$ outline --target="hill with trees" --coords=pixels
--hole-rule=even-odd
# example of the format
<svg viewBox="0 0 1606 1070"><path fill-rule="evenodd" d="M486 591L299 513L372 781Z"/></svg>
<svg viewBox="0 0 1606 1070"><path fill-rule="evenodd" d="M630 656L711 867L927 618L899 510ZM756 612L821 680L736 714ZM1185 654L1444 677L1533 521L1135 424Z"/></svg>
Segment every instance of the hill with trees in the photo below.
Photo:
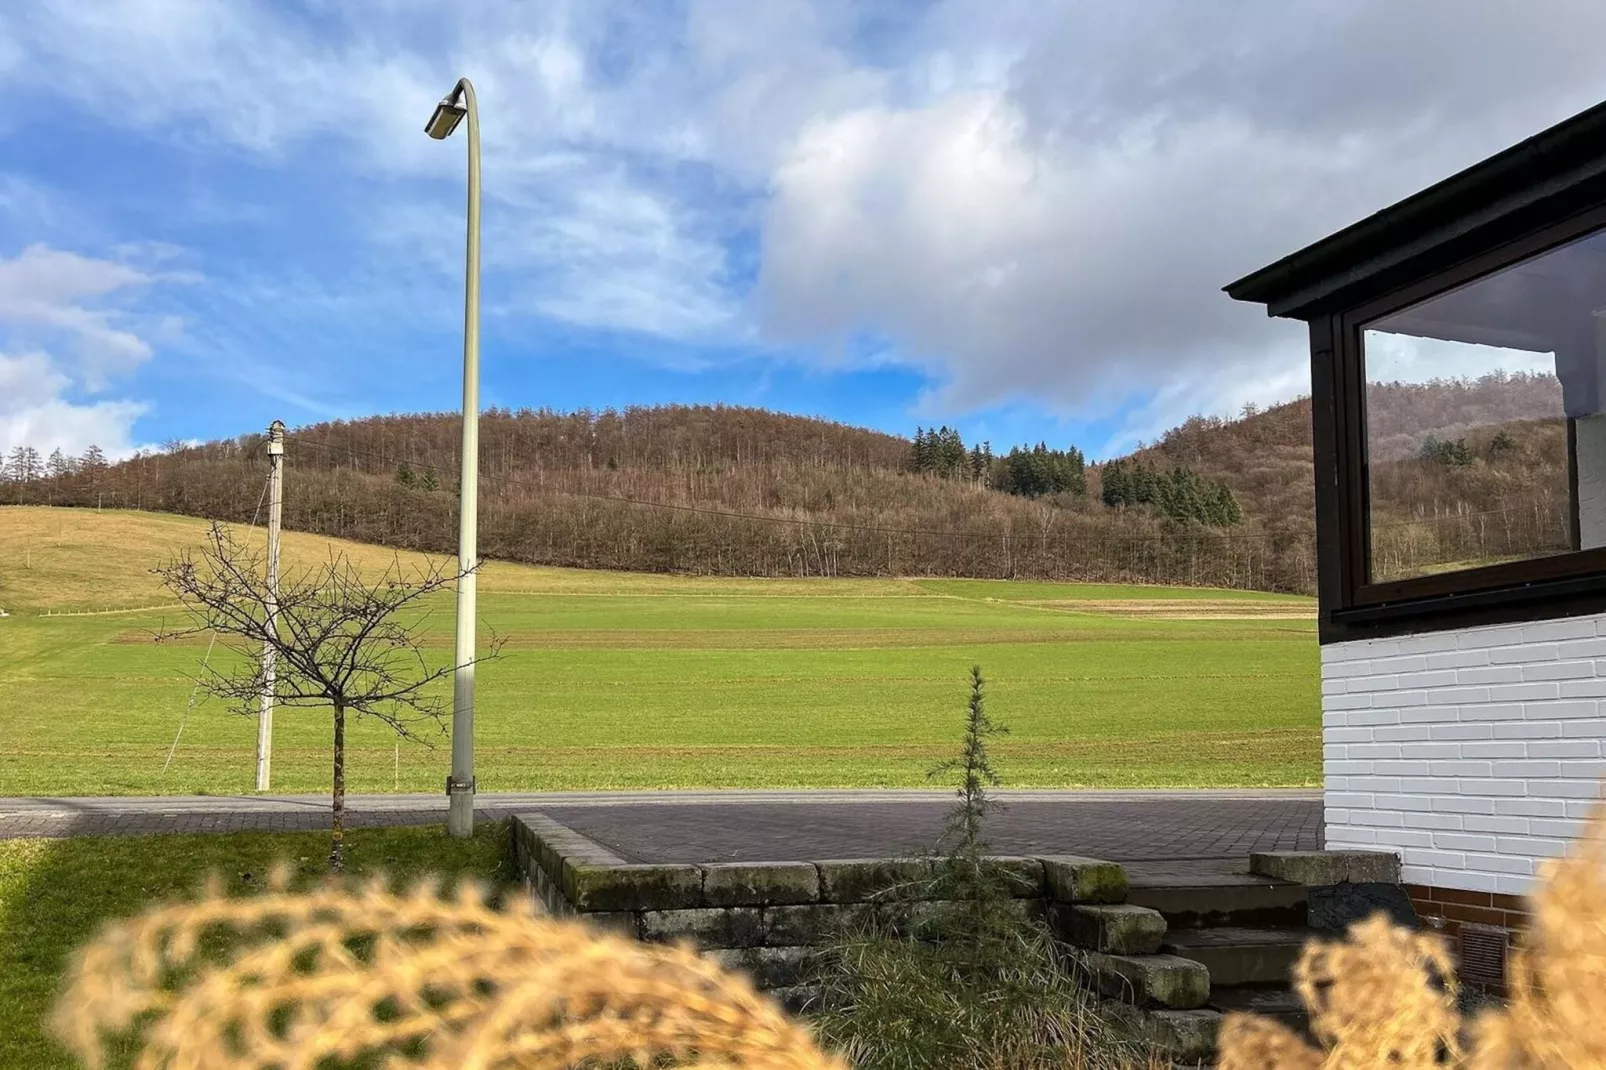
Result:
<svg viewBox="0 0 1606 1070"><path fill-rule="evenodd" d="M1366 408L1374 574L1395 579L1450 565L1466 565L1569 548L1566 430L1559 382L1551 375L1496 372L1476 378L1367 384ZM1248 409L1236 420L1197 416L1166 432L1157 443L1136 452L1133 459L1165 469L1187 468L1230 487L1249 523L1269 533L1314 532L1310 401L1304 398L1262 410Z"/></svg>
<svg viewBox="0 0 1606 1070"><path fill-rule="evenodd" d="M1112 510L1088 490L1090 468L1077 448L1018 447L999 456L941 430L912 440L816 419L727 406L660 406L601 412L487 411L482 418L480 548L485 557L581 567L744 575L938 575L1183 583L1304 591L1312 582L1308 567L1285 569L1250 523L1221 527L1175 519L1146 506ZM455 550L459 421L453 414L418 414L329 422L296 429L287 435L284 522L287 528L437 553ZM125 506L244 521L258 512L267 467L262 434L197 445L175 445L114 464L51 464L21 450L8 457L0 500L43 504ZM965 464L920 459L952 454L957 443Z"/></svg>
<svg viewBox="0 0 1606 1070"><path fill-rule="evenodd" d="M564 566L741 575L939 575L1193 584L1309 592L1315 587L1309 400L1302 399L1231 419L1194 417L1125 459L1091 465L1076 446L966 444L952 428L918 429L912 440L817 419L729 406L660 406L600 412L490 409L482 417L480 548L484 557ZM1386 462L1373 470L1394 489L1378 498L1385 511L1397 499L1405 528L1437 523L1437 554L1488 549L1441 520L1480 512L1514 494L1534 497L1516 504L1549 518L1538 498L1554 494L1560 421L1535 419L1558 404L1540 379L1505 379L1374 388L1374 440L1386 443ZM439 553L455 550L459 421L454 414L416 414L320 423L288 433L284 523L290 529ZM259 511L266 467L262 434L191 446L177 444L110 465L97 449L76 460L17 447L6 459L0 502L133 507L244 521ZM1421 543L1422 533L1410 529L1396 541Z"/></svg>

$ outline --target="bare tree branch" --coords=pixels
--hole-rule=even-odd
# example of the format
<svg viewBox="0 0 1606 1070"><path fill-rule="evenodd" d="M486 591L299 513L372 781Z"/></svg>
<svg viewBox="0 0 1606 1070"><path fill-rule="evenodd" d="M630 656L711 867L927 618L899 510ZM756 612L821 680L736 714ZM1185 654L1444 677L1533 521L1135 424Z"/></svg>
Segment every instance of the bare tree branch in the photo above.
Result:
<svg viewBox="0 0 1606 1070"><path fill-rule="evenodd" d="M434 561L410 576L397 557L377 579L369 580L355 564L334 549L322 564L281 576L276 594L268 588L263 555L245 548L224 526L214 522L200 551L185 551L155 572L191 615L188 627L158 632L158 642L211 633L234 655L223 669L208 662L197 683L241 714L254 715L267 682L261 655L265 647L275 654L274 701L286 707L330 707L335 729L334 844L330 862L340 868L344 797L344 732L347 713L380 721L407 740L430 744L415 728L432 722L445 734L447 705L434 686L455 673L454 663L432 668L425 654L429 599L452 588L467 574ZM493 632L486 652L470 661L470 665L500 656L503 640Z"/></svg>

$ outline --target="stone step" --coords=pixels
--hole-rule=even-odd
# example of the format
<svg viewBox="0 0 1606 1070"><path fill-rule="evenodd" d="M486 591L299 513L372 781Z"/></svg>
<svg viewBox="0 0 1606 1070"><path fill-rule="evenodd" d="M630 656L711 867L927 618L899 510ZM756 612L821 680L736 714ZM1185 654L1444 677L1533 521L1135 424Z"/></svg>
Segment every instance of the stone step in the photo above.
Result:
<svg viewBox="0 0 1606 1070"><path fill-rule="evenodd" d="M1217 926L1280 928L1302 927L1307 924L1309 893L1304 886L1273 878L1235 871L1221 862L1204 863L1128 864L1130 886L1125 902L1154 909L1164 916L1170 930L1205 928Z"/></svg>
<svg viewBox="0 0 1606 1070"><path fill-rule="evenodd" d="M1090 951L1131 955L1152 954L1160 948L1167 924L1158 912L1132 904L1094 905L1054 903L1049 909L1048 916L1051 927L1061 938L1073 946Z"/></svg>
<svg viewBox="0 0 1606 1070"><path fill-rule="evenodd" d="M1217 1053L1217 1042L1222 1016L1219 1011L1203 1008L1187 1010L1145 1009L1118 1002L1106 1002L1104 1008L1109 1017L1121 1027L1126 1034L1172 1065L1194 1067L1213 1062Z"/></svg>
<svg viewBox="0 0 1606 1070"><path fill-rule="evenodd" d="M1207 1002L1210 989L1209 974L1202 965L1192 960L1165 954L1123 955L1099 953L1083 953L1080 961L1091 977L1093 984L1103 996L1142 1007L1184 1010L1199 1008Z"/></svg>
<svg viewBox="0 0 1606 1070"><path fill-rule="evenodd" d="M1285 985L1245 985L1217 988L1213 986L1207 1006L1224 1014L1234 1012L1246 1012L1276 1021L1303 1035L1307 1034L1309 1025L1308 1012L1295 994Z"/></svg>
<svg viewBox="0 0 1606 1070"><path fill-rule="evenodd" d="M1252 984L1289 984L1294 966L1306 942L1316 934L1307 928L1259 928L1234 926L1176 930L1167 933L1162 946L1164 952L1201 963L1209 970L1212 989Z"/></svg>

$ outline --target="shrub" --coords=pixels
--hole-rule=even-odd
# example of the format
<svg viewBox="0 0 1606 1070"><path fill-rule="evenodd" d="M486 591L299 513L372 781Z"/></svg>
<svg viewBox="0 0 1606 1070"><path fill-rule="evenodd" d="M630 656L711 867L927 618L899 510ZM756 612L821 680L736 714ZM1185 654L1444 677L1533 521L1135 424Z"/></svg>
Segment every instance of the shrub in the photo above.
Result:
<svg viewBox="0 0 1606 1070"><path fill-rule="evenodd" d="M1099 1016L1094 1000L1078 986L1065 953L1043 924L1022 909L1027 901L1012 897L1007 871L988 863L984 821L999 805L987 790L1000 782L987 755L987 739L1006 730L986 716L982 673L975 667L961 755L933 769L933 774L958 773L958 797L929 880L917 890L920 900L940 900L943 906L900 931L878 924L845 934L828 949L821 977L823 993L816 1027L823 1041L841 1051L860 1070L1022 1070L1143 1066L1139 1053Z"/></svg>

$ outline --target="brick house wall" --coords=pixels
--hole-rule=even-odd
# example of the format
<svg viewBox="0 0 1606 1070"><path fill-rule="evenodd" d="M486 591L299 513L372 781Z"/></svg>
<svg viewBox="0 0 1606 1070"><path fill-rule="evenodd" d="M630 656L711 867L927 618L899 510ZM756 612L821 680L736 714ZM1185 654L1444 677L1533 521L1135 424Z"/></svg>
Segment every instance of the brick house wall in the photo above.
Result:
<svg viewBox="0 0 1606 1070"><path fill-rule="evenodd" d="M1606 762L1606 614L1521 624L1495 625L1384 639L1331 643L1322 646L1323 726L1327 847L1396 850L1402 857L1403 877L1424 919L1446 922L1451 935L1466 920L1518 929L1526 915L1524 899L1541 862L1564 852L1600 793Z"/></svg>

